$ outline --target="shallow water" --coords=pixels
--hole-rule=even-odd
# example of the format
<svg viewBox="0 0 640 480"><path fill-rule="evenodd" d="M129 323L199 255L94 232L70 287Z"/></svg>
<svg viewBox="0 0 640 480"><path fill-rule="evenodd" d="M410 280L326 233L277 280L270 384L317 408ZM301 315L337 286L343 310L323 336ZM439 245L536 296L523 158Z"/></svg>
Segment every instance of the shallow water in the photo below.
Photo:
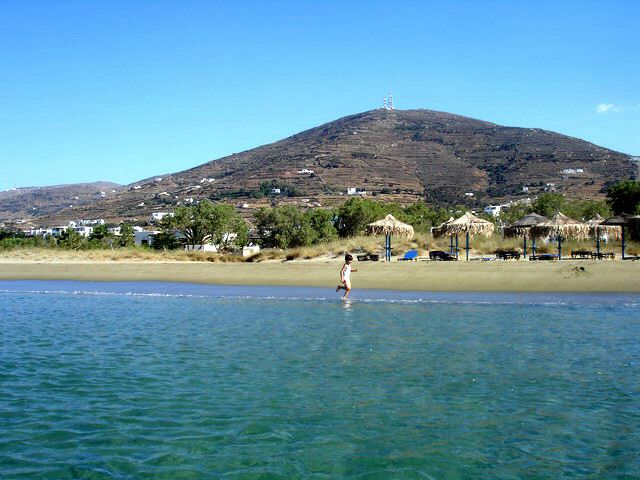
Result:
<svg viewBox="0 0 640 480"><path fill-rule="evenodd" d="M200 286L152 283L0 282L0 478L50 479L307 478L453 479L640 478L640 297L632 295L441 294L356 291L352 302L343 305L330 290Z"/></svg>

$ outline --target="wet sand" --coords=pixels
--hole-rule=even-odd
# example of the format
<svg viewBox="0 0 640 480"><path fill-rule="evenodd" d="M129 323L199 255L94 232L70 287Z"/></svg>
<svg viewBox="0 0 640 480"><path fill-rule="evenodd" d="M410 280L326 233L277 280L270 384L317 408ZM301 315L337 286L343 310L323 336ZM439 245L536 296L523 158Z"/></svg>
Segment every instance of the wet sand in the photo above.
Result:
<svg viewBox="0 0 640 480"><path fill-rule="evenodd" d="M590 292L640 292L640 261L567 261L556 262L499 261L487 262L354 262L354 268L360 270L352 275L354 289L365 288L396 290L439 291ZM0 280L45 280L116 281L158 281L187 282L205 284L303 286L332 287L337 285L340 260L306 261L247 263L166 262L61 262L7 261L0 263Z"/></svg>

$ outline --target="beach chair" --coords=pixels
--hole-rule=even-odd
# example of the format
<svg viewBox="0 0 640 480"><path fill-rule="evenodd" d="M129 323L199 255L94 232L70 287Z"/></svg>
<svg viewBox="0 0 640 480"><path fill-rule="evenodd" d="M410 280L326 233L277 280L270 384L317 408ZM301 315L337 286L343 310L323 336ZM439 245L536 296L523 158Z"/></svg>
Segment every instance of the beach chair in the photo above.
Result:
<svg viewBox="0 0 640 480"><path fill-rule="evenodd" d="M457 259L455 255L448 252L433 250L429 252L429 256L430 260L437 261L456 261Z"/></svg>
<svg viewBox="0 0 640 480"><path fill-rule="evenodd" d="M418 256L418 250L410 250L405 253L403 257L398 258L399 261L416 261Z"/></svg>

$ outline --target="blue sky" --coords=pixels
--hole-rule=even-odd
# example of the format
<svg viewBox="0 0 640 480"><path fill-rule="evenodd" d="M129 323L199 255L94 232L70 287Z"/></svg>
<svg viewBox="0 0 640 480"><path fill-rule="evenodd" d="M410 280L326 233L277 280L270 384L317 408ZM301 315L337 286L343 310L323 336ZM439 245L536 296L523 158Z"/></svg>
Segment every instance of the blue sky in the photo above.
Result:
<svg viewBox="0 0 640 480"><path fill-rule="evenodd" d="M569 1L353 1L328 2L298 1L59 1L0 0L0 188L107 180L126 184L153 175L179 171L234 152L268 143L342 116L379 107L385 94L392 91L397 109L424 108L447 111L513 126L545 128L584 139L623 152L640 155L640 2L635 0Z"/></svg>

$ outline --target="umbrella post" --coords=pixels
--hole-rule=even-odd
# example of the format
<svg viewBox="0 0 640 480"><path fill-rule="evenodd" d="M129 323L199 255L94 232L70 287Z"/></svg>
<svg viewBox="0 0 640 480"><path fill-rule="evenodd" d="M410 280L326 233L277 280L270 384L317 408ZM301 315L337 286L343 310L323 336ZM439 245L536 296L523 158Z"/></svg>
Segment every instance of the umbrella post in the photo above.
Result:
<svg viewBox="0 0 640 480"><path fill-rule="evenodd" d="M626 259L625 258L625 249L626 245L625 242L624 229L624 225L621 225L621 246L622 260Z"/></svg>
<svg viewBox="0 0 640 480"><path fill-rule="evenodd" d="M390 262L391 258L391 236L392 235L388 234L385 237L385 260Z"/></svg>
<svg viewBox="0 0 640 480"><path fill-rule="evenodd" d="M561 236L559 236L557 237L558 247L558 260L561 260L562 258L562 241Z"/></svg>
<svg viewBox="0 0 640 480"><path fill-rule="evenodd" d="M453 255L454 253L454 244L453 235L451 235L450 238L450 254Z"/></svg>
<svg viewBox="0 0 640 480"><path fill-rule="evenodd" d="M455 240L455 252L456 260L457 260L459 256L459 251L458 253L459 247L459 239L458 235L456 235Z"/></svg>
<svg viewBox="0 0 640 480"><path fill-rule="evenodd" d="M465 246L466 252L466 261L469 261L469 232L467 229L466 236L466 248Z"/></svg>
<svg viewBox="0 0 640 480"><path fill-rule="evenodd" d="M527 252L527 240L526 233L523 237L524 241L523 248L524 255L523 256L526 260Z"/></svg>
<svg viewBox="0 0 640 480"><path fill-rule="evenodd" d="M600 258L600 240L599 229L599 225L596 225L596 248L597 258Z"/></svg>
<svg viewBox="0 0 640 480"><path fill-rule="evenodd" d="M536 254L535 236L532 236L532 255L535 256Z"/></svg>

